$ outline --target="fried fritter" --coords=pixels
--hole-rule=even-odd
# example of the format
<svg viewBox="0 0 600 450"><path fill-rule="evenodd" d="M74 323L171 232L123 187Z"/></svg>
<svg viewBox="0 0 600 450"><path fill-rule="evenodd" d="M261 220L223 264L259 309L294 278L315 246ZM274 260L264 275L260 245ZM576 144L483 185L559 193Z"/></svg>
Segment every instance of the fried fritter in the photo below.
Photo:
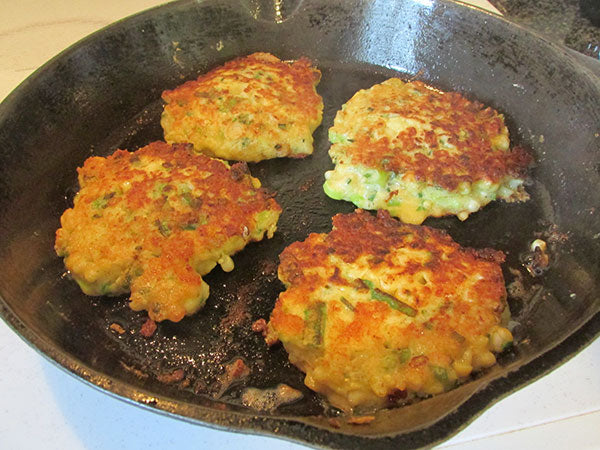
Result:
<svg viewBox="0 0 600 450"><path fill-rule="evenodd" d="M334 170L326 173L325 193L332 198L347 200L364 209L384 209L407 223L420 224L429 216L457 215L461 221L493 200L522 201L529 199L523 187L526 170L531 162L531 156L520 147L510 148L509 134L501 114L476 102L471 102L457 93L436 90L418 81L406 82L393 78L365 90L358 91L338 112L328 135L332 144L329 153L336 166Z"/></svg>
<svg viewBox="0 0 600 450"><path fill-rule="evenodd" d="M266 339L269 344L280 340L288 352L290 361L306 373L305 382L308 387L326 396L333 405L347 411L363 411L390 405L393 400L440 393L450 389L473 371L493 365L496 361L494 354L512 343L512 334L501 325L501 316L506 305L506 292L500 264L504 259L503 253L492 249L478 250L460 247L445 232L428 227L403 224L381 210L376 217L360 209L351 214L333 216L333 230L328 234L312 234L304 241L291 244L280 256L279 277L288 289L280 294L268 324Z"/></svg>
<svg viewBox="0 0 600 450"><path fill-rule="evenodd" d="M173 90L163 92L163 98L166 103L161 120L166 142L192 143L197 151L224 159L254 162L279 157L303 157L313 152L313 132L322 121L323 103L315 88L322 74L305 57L292 63L283 62L271 54L255 53L246 57L235 59Z"/></svg>
<svg viewBox="0 0 600 450"><path fill-rule="evenodd" d="M245 247L248 242L261 240L266 235L272 238L281 209L272 196L260 188L259 180L250 176L244 162L230 166L225 162L194 153L189 145L171 145L161 142L155 142L134 152L118 150L109 157L90 157L78 171L80 189L74 200L74 207L65 211L61 218L61 227L56 234L55 248L58 255L64 257L66 267L85 293L89 295L116 295L131 292L130 306L134 310L147 310L151 319L161 321L166 319L176 322L200 309L209 295L208 285L200 278L218 263L227 272L234 268L230 256Z"/></svg>

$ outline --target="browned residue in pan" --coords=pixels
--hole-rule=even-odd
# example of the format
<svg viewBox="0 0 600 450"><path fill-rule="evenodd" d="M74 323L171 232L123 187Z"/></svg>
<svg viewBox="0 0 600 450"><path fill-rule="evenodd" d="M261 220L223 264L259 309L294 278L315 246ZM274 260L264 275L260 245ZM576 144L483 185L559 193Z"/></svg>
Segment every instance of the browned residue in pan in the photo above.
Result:
<svg viewBox="0 0 600 450"><path fill-rule="evenodd" d="M246 377L250 374L250 370L241 358L238 358L231 363L226 365L224 373L217 379L218 390L212 397L219 399L231 386L235 382Z"/></svg>
<svg viewBox="0 0 600 450"><path fill-rule="evenodd" d="M242 395L242 404L250 408L261 411L270 411L274 410L281 405L291 403L300 399L303 397L301 392L283 383L276 386L275 388L267 389L247 388Z"/></svg>
<svg viewBox="0 0 600 450"><path fill-rule="evenodd" d="M149 338L153 335L157 328L156 322L149 318L148 318L141 327L140 332L141 335L147 338Z"/></svg>

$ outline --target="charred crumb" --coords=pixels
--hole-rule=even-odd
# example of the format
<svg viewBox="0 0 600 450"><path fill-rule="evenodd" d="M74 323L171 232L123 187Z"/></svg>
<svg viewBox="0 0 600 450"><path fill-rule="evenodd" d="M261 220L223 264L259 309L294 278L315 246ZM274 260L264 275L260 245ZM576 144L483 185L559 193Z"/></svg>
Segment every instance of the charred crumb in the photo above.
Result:
<svg viewBox="0 0 600 450"><path fill-rule="evenodd" d="M403 403L406 400L408 396L408 391L404 390L397 389L387 395L387 401L388 405L392 406L396 406Z"/></svg>
<svg viewBox="0 0 600 450"><path fill-rule="evenodd" d="M119 324L117 323L113 323L108 327L112 330L118 334L121 335L125 333L125 329Z"/></svg>
<svg viewBox="0 0 600 450"><path fill-rule="evenodd" d="M144 322L140 330L140 334L145 337L148 338L152 337L155 332L157 328L157 325L155 321L149 318Z"/></svg>
<svg viewBox="0 0 600 450"><path fill-rule="evenodd" d="M190 153L193 153L194 148L193 144L187 143L176 143L172 144L174 150L182 150L186 151Z"/></svg>
<svg viewBox="0 0 600 450"><path fill-rule="evenodd" d="M477 256L482 259L493 263L500 264L504 262L505 256L503 252L494 249L488 248L481 249L475 249L474 251Z"/></svg>
<svg viewBox="0 0 600 450"><path fill-rule="evenodd" d="M246 376L251 372L247 366L241 358L238 358L232 363L226 366L226 374L235 380Z"/></svg>
<svg viewBox="0 0 600 450"><path fill-rule="evenodd" d="M166 372L162 374L157 375L157 380L162 383L168 384L172 384L177 383L183 380L185 375L183 369L176 369L171 372Z"/></svg>
<svg viewBox="0 0 600 450"><path fill-rule="evenodd" d="M147 379L149 375L141 370L132 366L131 366L120 360L119 363L123 369L141 379Z"/></svg>
<svg viewBox="0 0 600 450"><path fill-rule="evenodd" d="M249 173L249 169L247 163L245 162L240 162L233 164L231 167L230 173L231 177L234 181L239 181L243 179L245 175Z"/></svg>
<svg viewBox="0 0 600 450"><path fill-rule="evenodd" d="M299 187L299 190L302 192L307 192L314 184L314 178L306 181Z"/></svg>
<svg viewBox="0 0 600 450"><path fill-rule="evenodd" d="M260 333L265 340L265 342L269 347L275 344L279 341L277 337L270 335L267 322L264 318L257 319L252 325L252 331L256 333Z"/></svg>
<svg viewBox="0 0 600 450"><path fill-rule="evenodd" d="M260 333L264 336L267 330L267 323L265 319L261 318L257 320L252 324L252 330L253 332Z"/></svg>
<svg viewBox="0 0 600 450"><path fill-rule="evenodd" d="M219 398L230 388L233 383L246 377L250 374L250 370L243 360L238 358L231 363L225 366L225 370L218 378L216 383L217 387L217 392L212 396L215 398Z"/></svg>
<svg viewBox="0 0 600 450"><path fill-rule="evenodd" d="M277 192L271 189L265 188L260 188L259 191L262 195L265 200L274 198L277 196Z"/></svg>
<svg viewBox="0 0 600 450"><path fill-rule="evenodd" d="M375 416L369 415L367 416L353 416L347 419L347 423L351 424L352 425L365 425L369 424L375 420Z"/></svg>

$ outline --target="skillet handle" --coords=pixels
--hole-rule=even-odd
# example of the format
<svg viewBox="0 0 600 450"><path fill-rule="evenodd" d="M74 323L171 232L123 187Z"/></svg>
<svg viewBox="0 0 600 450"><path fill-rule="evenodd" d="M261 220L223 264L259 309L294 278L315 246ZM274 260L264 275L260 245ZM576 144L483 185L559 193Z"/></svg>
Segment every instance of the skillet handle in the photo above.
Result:
<svg viewBox="0 0 600 450"><path fill-rule="evenodd" d="M303 1L304 0L240 0L241 5L247 9L253 18L259 21L282 23L289 19L299 8Z"/></svg>

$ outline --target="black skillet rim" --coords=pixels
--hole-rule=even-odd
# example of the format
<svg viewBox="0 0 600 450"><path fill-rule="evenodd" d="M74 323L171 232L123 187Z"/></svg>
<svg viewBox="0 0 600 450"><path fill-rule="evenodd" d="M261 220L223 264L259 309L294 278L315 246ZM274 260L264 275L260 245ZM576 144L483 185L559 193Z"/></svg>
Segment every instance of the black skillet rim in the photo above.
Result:
<svg viewBox="0 0 600 450"><path fill-rule="evenodd" d="M128 383L114 379L91 368L61 350L53 343L48 341L31 330L10 308L0 295L0 316L19 337L57 367L89 385L122 401L184 421L227 431L265 435L292 440L311 446L331 445L342 448L357 448L367 441L385 440L390 445L416 448L433 445L447 439L464 428L488 408L513 392L537 380L573 357L600 336L600 312L596 314L557 345L513 372L493 380L472 396L455 410L434 424L418 430L386 438L368 438L332 432L289 418L263 417L231 412L218 411L198 405L171 400L167 397L144 391ZM155 7L122 19L89 35L58 54L38 69L9 94L0 105L0 109L18 100L19 96L44 73L50 70L66 56L82 48L90 41L128 25L129 20L153 15L154 10L174 8L186 0ZM600 74L600 64L596 67L582 56L554 43L535 33L496 15L459 1L447 0L433 0L449 7L471 9L491 20L500 21L504 27L513 28L544 42L559 58L571 60L571 64L592 79L600 92L600 82L593 72Z"/></svg>

